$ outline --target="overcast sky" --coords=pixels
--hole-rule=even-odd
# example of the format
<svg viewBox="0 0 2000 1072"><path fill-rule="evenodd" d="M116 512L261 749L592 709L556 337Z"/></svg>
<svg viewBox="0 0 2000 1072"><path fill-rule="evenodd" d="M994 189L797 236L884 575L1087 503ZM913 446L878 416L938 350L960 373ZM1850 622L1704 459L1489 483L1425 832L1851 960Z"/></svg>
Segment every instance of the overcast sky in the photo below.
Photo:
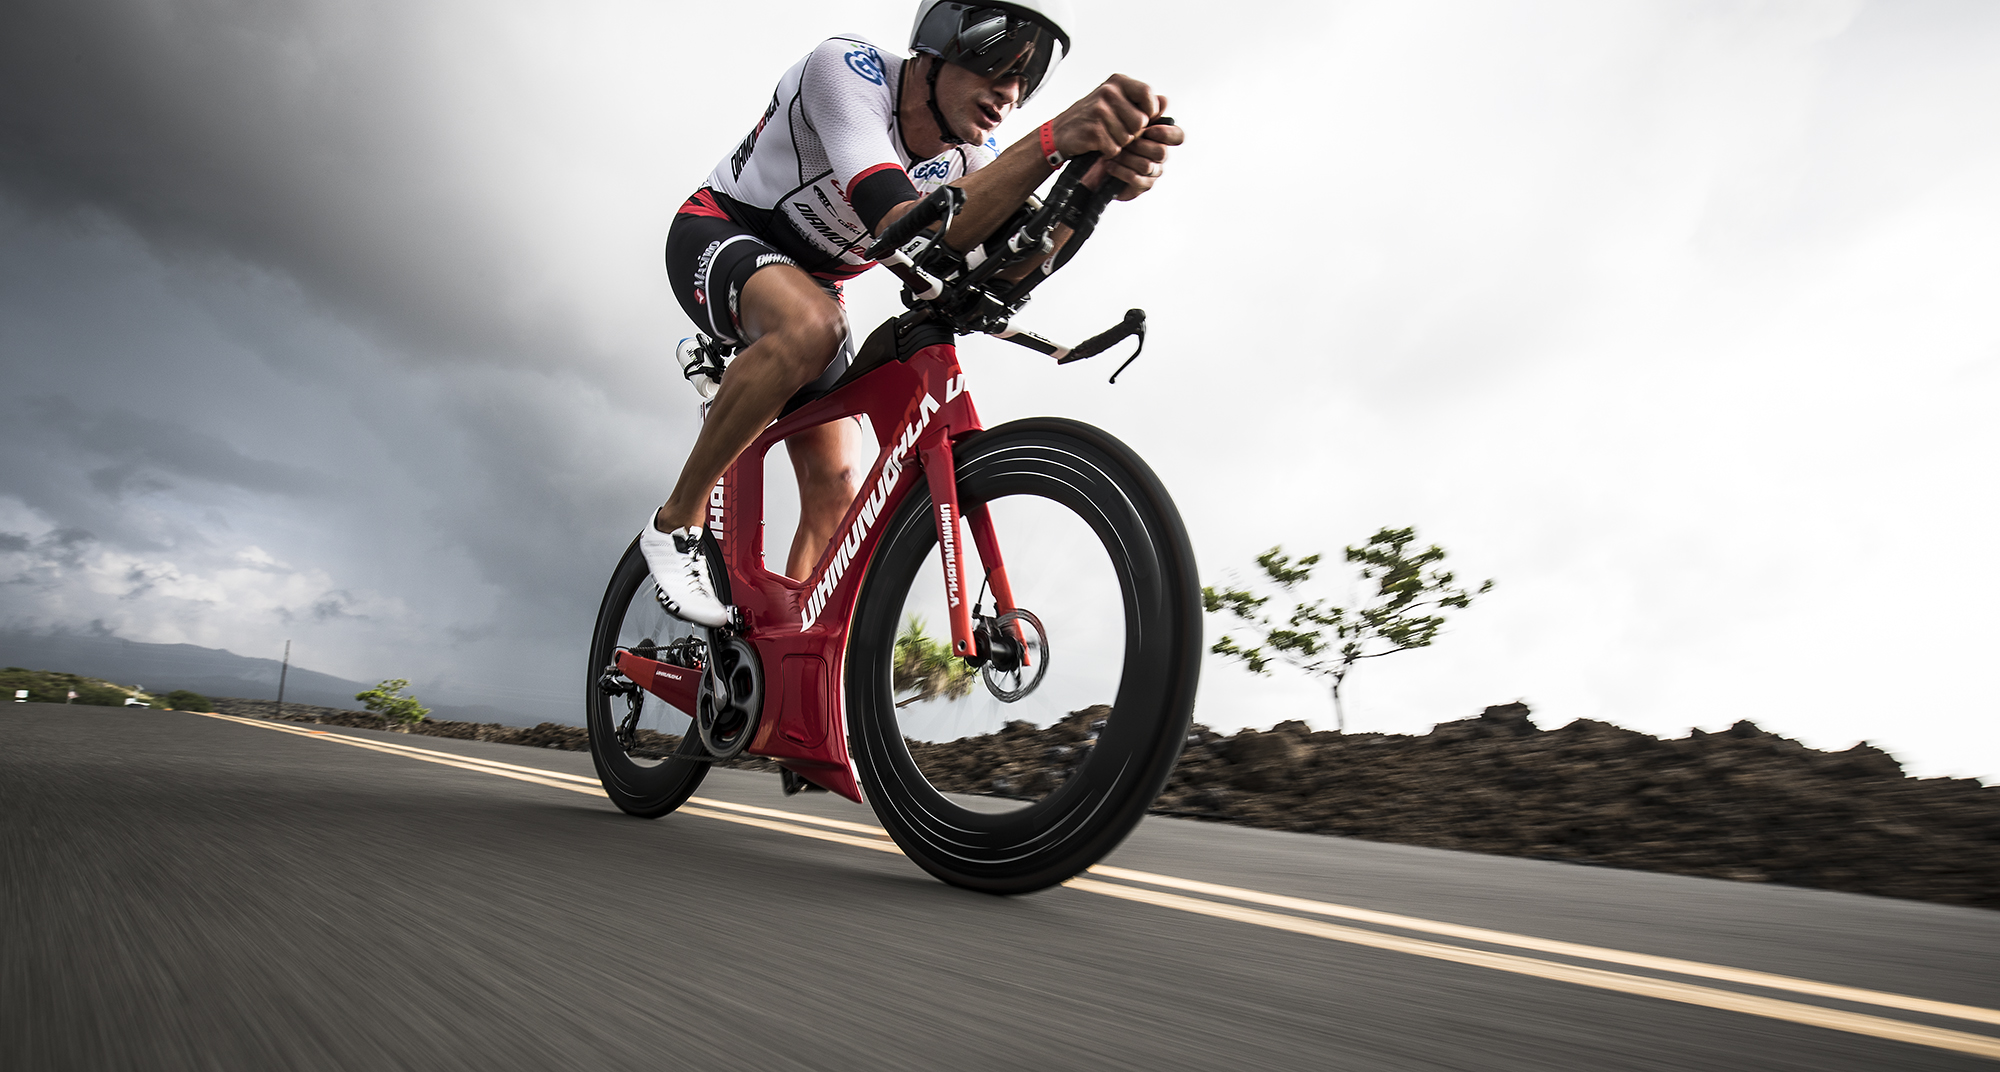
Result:
<svg viewBox="0 0 2000 1072"><path fill-rule="evenodd" d="M1547 728L1584 716L1671 736L1746 719L1823 748L1872 739L1920 773L2000 777L1995 468L2000 459L2000 7L1989 3L1314 3L1251 5L1233 26L1210 4L1082 3L1075 56L1001 135L1016 138L1115 69L1153 82L1190 135L1157 192L1111 212L1096 244L1023 315L1023 323L1073 340L1142 305L1155 325L1148 355L1114 387L1090 363L1058 369L1004 344L969 340L963 357L987 422L1051 412L1100 423L1153 461L1187 514L1206 579L1224 580L1268 546L1337 552L1385 525L1415 525L1467 577L1498 580L1434 647L1365 665L1350 680L1350 728L1406 732L1524 698ZM894 48L906 40L909 3L452 2L15 0L0 46L0 595L0 625L87 630L277 656L357 680L406 675L456 699L558 715L576 704L589 625L612 563L671 482L695 430L695 400L668 360L687 324L668 291L660 251L673 209L758 118L780 73L825 35L858 31ZM1220 728L1333 715L1318 684L1210 663L1196 717ZM860 332L896 308L888 279L864 279L850 294Z"/></svg>

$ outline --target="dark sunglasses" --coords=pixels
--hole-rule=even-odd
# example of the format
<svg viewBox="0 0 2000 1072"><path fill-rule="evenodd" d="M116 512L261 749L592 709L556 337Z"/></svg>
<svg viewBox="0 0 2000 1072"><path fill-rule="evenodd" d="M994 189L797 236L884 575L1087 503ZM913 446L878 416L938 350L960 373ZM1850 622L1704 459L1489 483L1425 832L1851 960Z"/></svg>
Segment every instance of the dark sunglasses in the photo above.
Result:
<svg viewBox="0 0 2000 1072"><path fill-rule="evenodd" d="M966 13L945 59L988 80L1004 73L1021 78L1023 100L1033 94L1062 50L1060 39L1042 24L996 8L972 9Z"/></svg>

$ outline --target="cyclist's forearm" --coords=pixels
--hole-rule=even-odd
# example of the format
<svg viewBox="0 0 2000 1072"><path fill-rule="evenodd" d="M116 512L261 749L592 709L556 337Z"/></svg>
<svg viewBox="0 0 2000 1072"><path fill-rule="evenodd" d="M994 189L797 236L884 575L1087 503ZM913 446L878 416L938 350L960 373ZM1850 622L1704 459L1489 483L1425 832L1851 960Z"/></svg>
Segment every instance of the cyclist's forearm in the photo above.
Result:
<svg viewBox="0 0 2000 1072"><path fill-rule="evenodd" d="M960 250L969 249L992 234L1019 208L1027 197L1049 177L1050 168L1031 139L1025 139L1010 146L992 163L958 181L957 185L966 192L966 205L954 221L947 238L948 245Z"/></svg>
<svg viewBox="0 0 2000 1072"><path fill-rule="evenodd" d="M989 236L1002 225L1036 188L1049 177L1050 171L1045 160L1029 140L1012 145L991 163L953 184L966 191L966 204L954 220L947 238L948 244L955 249L966 250ZM911 201L889 209L874 228L878 235L918 202Z"/></svg>

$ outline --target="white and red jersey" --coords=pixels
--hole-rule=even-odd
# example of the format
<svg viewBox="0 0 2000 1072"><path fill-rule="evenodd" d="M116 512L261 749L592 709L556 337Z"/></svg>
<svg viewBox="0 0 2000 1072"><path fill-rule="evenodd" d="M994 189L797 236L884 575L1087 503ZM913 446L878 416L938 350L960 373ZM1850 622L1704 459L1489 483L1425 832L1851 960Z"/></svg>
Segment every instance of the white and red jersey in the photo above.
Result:
<svg viewBox="0 0 2000 1072"><path fill-rule="evenodd" d="M898 116L898 93L905 60L858 36L837 36L822 43L784 74L764 115L736 150L719 164L680 212L722 217L739 223L818 278L835 281L856 275L873 265L864 252L880 219L891 208L981 168L998 154L992 139L982 146L956 146L934 158L917 162L905 143Z"/></svg>

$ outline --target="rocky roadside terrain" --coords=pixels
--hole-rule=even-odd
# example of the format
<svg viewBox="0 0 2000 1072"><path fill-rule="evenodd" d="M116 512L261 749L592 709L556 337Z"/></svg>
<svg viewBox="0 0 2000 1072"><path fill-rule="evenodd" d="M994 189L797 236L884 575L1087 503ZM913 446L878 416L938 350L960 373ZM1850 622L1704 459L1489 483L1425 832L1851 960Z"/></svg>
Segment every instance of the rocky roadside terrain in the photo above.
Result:
<svg viewBox="0 0 2000 1072"><path fill-rule="evenodd" d="M1586 719L1543 732L1522 703L1487 708L1479 717L1440 724L1425 735L1339 734L1292 722L1222 737L1198 725L1155 810L1169 814L1276 829L1701 876L1772 882L2000 909L2000 789L1969 779L1909 779L1890 755L1864 744L1839 752L1820 752L1742 721L1725 731L1667 740ZM941 744L912 744L913 754L943 790L1035 797L1060 783L1064 773L1086 754L1104 709L1092 707L1046 729L1017 722L994 734ZM577 750L588 749L584 729L549 723L529 729L468 723L426 722L413 733ZM285 705L287 719L380 729L382 720L366 713ZM221 712L270 718L270 701L216 700Z"/></svg>

